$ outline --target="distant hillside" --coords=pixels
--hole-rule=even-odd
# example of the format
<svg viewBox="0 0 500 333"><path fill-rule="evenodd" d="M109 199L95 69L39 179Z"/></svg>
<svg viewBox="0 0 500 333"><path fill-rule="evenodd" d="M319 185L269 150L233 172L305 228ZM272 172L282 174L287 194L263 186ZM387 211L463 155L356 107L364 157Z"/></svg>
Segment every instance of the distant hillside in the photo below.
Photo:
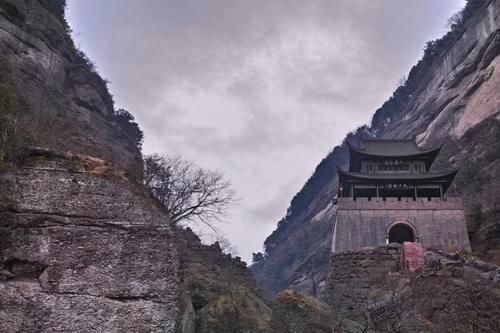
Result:
<svg viewBox="0 0 500 333"><path fill-rule="evenodd" d="M445 144L433 168L437 170L443 168L458 167L459 171L452 191L464 197L469 232L474 252L497 264L500 260L500 127L500 0L469 0L463 10L452 18L449 32L443 38L426 43L423 57L410 71L407 79L375 113L370 124L357 129L348 135L341 146L335 147L331 153L323 159L302 189L292 200L286 217L279 222L277 228L265 241L265 253L255 256L253 271L259 284L267 293L272 294L286 287L292 287L312 293L322 288L330 250L332 219L331 202L337 191L337 166L347 168L347 157L346 140L356 143L362 136L385 138L415 138L420 147L428 147Z"/></svg>

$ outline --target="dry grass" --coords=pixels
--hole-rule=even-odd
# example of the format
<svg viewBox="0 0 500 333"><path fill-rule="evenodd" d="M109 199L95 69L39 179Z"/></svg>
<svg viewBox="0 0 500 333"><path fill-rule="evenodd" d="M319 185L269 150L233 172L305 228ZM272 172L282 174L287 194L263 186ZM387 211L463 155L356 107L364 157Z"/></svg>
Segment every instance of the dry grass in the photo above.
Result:
<svg viewBox="0 0 500 333"><path fill-rule="evenodd" d="M227 291L209 302L208 304L197 312L198 318L204 327L211 332L229 333L240 332L269 332L269 325L271 318L271 310L255 292L252 288L248 288L246 285L236 283L227 287Z"/></svg>
<svg viewBox="0 0 500 333"><path fill-rule="evenodd" d="M322 307L321 303L316 299L310 296L302 294L294 290L290 289L286 289L278 294L276 298L278 302L286 304L291 304L301 306L301 307L306 306L311 307L315 309L321 309Z"/></svg>
<svg viewBox="0 0 500 333"><path fill-rule="evenodd" d="M123 180L128 181L125 171L117 169L110 163L102 159L96 157L80 154L66 153L66 157L71 160L76 161L82 164L82 165L89 174L94 176L109 177L117 177Z"/></svg>

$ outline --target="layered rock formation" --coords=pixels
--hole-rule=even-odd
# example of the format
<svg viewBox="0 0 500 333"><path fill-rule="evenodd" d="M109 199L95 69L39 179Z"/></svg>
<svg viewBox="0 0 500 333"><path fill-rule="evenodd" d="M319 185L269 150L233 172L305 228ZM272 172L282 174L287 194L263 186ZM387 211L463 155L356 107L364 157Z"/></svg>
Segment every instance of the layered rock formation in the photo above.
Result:
<svg viewBox="0 0 500 333"><path fill-rule="evenodd" d="M140 131L129 115L114 110L113 100L106 87L106 82L99 76L86 56L75 48L64 18L65 0L0 0L0 128L2 132L0 151L0 332L174 332L178 312L179 278L179 263L175 233L165 212L130 178L141 170Z"/></svg>
<svg viewBox="0 0 500 333"><path fill-rule="evenodd" d="M0 332L174 332L177 313L178 281L178 261L175 236L164 213L149 199L136 190L122 175L100 161L92 158L58 157L29 158L21 168L3 173L0 177L2 194L9 198L7 203L4 199L0 225Z"/></svg>
<svg viewBox="0 0 500 333"><path fill-rule="evenodd" d="M65 0L0 0L0 131L9 135L0 137L0 332L232 332L244 330L248 332L267 332L271 310L259 294L252 276L245 263L222 252L217 243L211 246L201 244L200 239L189 230L178 229L171 225L166 213L139 183L142 161L140 150L142 133L129 114L120 110L116 111L104 80L97 74L90 60L73 45L64 16Z"/></svg>
<svg viewBox="0 0 500 333"><path fill-rule="evenodd" d="M444 145L434 167L435 171L452 167L460 169L454 185L450 190L450 195L461 195L464 200L469 235L473 251L490 260L500 263L500 223L498 217L500 209L500 101L498 95L500 84L500 0L470 0L462 13L462 18L442 39L427 43L423 58L410 72L407 80L380 109L376 111L369 126L363 126L345 137L355 145L361 136L385 138L415 138L418 144L425 148ZM324 276L328 266L332 223L335 212L332 201L337 191L337 166L345 169L348 163L346 146L344 144L335 148L318 166L313 175L298 194L292 200L287 216L279 222L278 227L265 241L265 258L254 265L253 270L261 287L271 294L289 286L312 293L323 286Z"/></svg>

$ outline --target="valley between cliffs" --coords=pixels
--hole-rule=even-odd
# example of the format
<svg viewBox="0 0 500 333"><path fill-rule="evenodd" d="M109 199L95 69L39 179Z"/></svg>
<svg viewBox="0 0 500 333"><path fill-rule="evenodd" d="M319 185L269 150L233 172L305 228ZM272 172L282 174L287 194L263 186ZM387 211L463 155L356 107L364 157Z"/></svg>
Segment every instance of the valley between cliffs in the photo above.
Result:
<svg viewBox="0 0 500 333"><path fill-rule="evenodd" d="M371 123L354 131L322 161L301 191L292 200L288 212L265 242L265 253L256 255L251 269L239 258L223 252L218 242L207 246L189 228L180 229L169 220L167 211L142 184L143 161L141 152L142 132L130 114L116 110L105 80L96 71L91 61L74 46L64 14L65 0L0 0L0 126L2 133L0 151L0 332L100 332L263 333L304 332L459 332L472 327L474 332L491 332L500 325L499 311L500 255L500 103L500 0L469 0L460 20L444 38L427 43L423 59L411 69L406 82L375 112ZM400 248L393 245L332 257L330 249L334 197L337 191L337 167L347 167L347 140L354 143L364 136L382 138L414 138L422 148L444 144L435 168L458 167L459 171L453 191L465 199L469 235L474 255L442 251L426 251L424 269L416 274L403 271L399 263Z"/></svg>

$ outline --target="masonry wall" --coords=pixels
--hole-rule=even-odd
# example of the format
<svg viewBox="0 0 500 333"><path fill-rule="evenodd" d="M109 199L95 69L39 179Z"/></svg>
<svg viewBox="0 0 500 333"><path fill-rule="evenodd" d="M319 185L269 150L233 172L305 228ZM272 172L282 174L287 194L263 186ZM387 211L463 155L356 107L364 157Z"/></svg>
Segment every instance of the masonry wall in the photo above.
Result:
<svg viewBox="0 0 500 333"><path fill-rule="evenodd" d="M380 246L387 244L388 231L393 224L402 223L409 225L414 231L417 239L424 248L437 248L463 250L470 251L470 247L461 200L457 198L449 198L445 199L433 198L429 201L423 198L415 200L411 198L402 198L400 202L395 198L373 198L369 200L365 198L359 198L355 201L351 198L339 198L336 219L334 229L332 247L332 252L352 251L366 247Z"/></svg>
<svg viewBox="0 0 500 333"><path fill-rule="evenodd" d="M340 322L350 318L364 325L358 332L371 325L369 332L391 332L398 328L400 332L430 332L434 333L470 331L471 319L484 332L498 332L500 296L498 290L500 283L500 267L481 261L467 254L453 253L432 249L419 254L424 256L423 269L413 272L405 269L405 265L401 262L402 257L407 257L407 248L396 243L384 246L349 252L332 253L326 278L326 288L322 298L333 308L331 312Z"/></svg>
<svg viewBox="0 0 500 333"><path fill-rule="evenodd" d="M328 272L326 278L326 299L330 304L334 306L336 312L341 314L355 310L362 312L368 308L374 300L382 298L390 290L395 287L391 284L390 275L391 272L398 272L400 269L400 247L398 243L393 246L387 246L362 250L354 252L342 252L332 254Z"/></svg>
<svg viewBox="0 0 500 333"><path fill-rule="evenodd" d="M40 158L32 161L20 169L0 174L0 187L2 194L8 196L0 199L0 332L174 332L177 313L178 281L178 261L175 236L167 218L147 197L136 194L128 182L118 175L93 175L99 170L101 174L106 165L90 171L77 161L60 158Z"/></svg>

